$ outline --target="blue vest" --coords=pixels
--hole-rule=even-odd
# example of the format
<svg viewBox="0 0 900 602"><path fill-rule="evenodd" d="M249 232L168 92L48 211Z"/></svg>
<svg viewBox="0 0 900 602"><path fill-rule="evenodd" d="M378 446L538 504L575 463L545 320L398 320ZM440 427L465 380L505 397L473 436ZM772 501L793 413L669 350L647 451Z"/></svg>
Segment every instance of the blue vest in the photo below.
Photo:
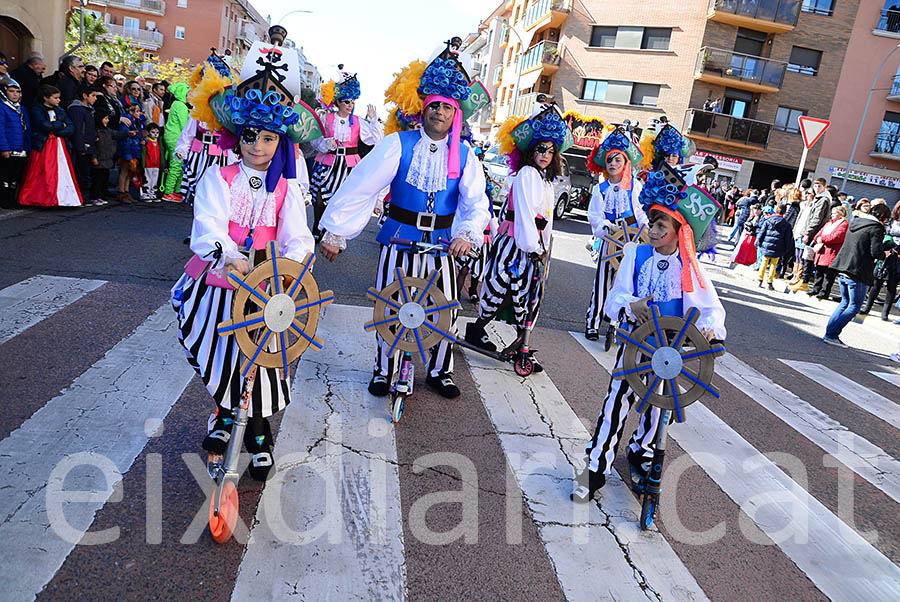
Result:
<svg viewBox="0 0 900 602"><path fill-rule="evenodd" d="M421 139L421 134L417 129L398 133L401 143L401 157L397 173L390 186L390 204L413 212L423 212L427 211L428 195L406 182L412 159L415 145ZM413 225L403 224L388 216L375 240L382 244L390 246L390 237L397 237L415 241L429 240L425 236L430 233L430 241L436 243L441 237L449 241L451 236L451 228L437 229L432 232L421 231ZM459 197L459 178L453 179L448 177L446 189L434 194L434 213L439 216L455 214ZM469 146L460 143L460 176L464 171L469 153Z"/></svg>
<svg viewBox="0 0 900 602"><path fill-rule="evenodd" d="M613 212L606 212L605 216L607 220L614 222L619 219L624 219L635 216L632 208L633 196L635 187L632 181L632 186L629 192L629 202L621 215L617 215ZM601 196L604 196L611 184L608 180L598 184L598 190Z"/></svg>
<svg viewBox="0 0 900 602"><path fill-rule="evenodd" d="M642 293L638 291L638 277L644 264L653 258L653 247L647 243L636 247L635 267L634 265L633 280L634 294L643 297ZM683 304L683 297L678 298L660 302L655 300L653 304L657 306L661 315L680 317L684 317ZM670 265L668 269L680 269L677 264Z"/></svg>

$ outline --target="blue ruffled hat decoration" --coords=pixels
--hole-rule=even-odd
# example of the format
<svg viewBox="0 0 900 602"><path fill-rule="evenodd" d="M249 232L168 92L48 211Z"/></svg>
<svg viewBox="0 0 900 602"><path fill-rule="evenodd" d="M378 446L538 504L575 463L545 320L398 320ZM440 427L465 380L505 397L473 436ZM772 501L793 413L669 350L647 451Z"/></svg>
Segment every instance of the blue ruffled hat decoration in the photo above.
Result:
<svg viewBox="0 0 900 602"><path fill-rule="evenodd" d="M665 171L660 170L648 173L643 187L640 194L639 200L645 210L654 204L663 206L672 210L676 210L679 202L688 196L687 189L681 190L675 185L667 182Z"/></svg>
<svg viewBox="0 0 900 602"><path fill-rule="evenodd" d="M533 129L532 144L541 141L552 141L559 147L563 146L570 131L568 126L556 111L551 111L545 118L534 120L533 125Z"/></svg>
<svg viewBox="0 0 900 602"><path fill-rule="evenodd" d="M345 77L345 78L341 83L336 86L335 100L343 100L350 99L355 100L359 98L361 94L360 84L355 73L354 75Z"/></svg>
<svg viewBox="0 0 900 602"><path fill-rule="evenodd" d="M281 104L282 96L274 91L270 91L263 95L259 89L249 89L242 98L236 95L228 96L226 100L231 112L231 122L238 127L247 127L263 129L285 135L290 127L299 121L300 116L292 107Z"/></svg>
<svg viewBox="0 0 900 602"><path fill-rule="evenodd" d="M455 57L446 58L442 55L434 59L427 67L422 77L418 91L425 96L433 95L444 96L462 102L468 100L470 92L470 81L463 71L459 62Z"/></svg>

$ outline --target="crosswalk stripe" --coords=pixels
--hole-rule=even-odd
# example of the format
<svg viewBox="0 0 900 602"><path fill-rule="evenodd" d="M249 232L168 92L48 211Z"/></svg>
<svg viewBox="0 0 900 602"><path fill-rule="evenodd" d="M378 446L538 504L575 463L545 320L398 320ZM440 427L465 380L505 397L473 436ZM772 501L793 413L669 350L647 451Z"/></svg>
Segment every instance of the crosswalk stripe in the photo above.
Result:
<svg viewBox="0 0 900 602"><path fill-rule="evenodd" d="M848 526L711 411L701 402L695 402L686 421L671 428L668 432L679 445L741 509L810 579L828 598L852 600L900 599L900 569L856 532ZM615 359L604 352L598 343L587 341L579 332L569 333L610 373ZM718 358L717 373L723 359Z"/></svg>
<svg viewBox="0 0 900 602"><path fill-rule="evenodd" d="M0 552L6 571L5 600L31 600L52 578L77 543L103 536L92 532L84 536L98 510L110 499L117 502L122 493L114 490L189 382L194 373L184 358L184 351L178 344L174 312L167 302L63 391L34 414L0 443L0 480L5 484L0 491ZM66 467L76 467L66 474Z"/></svg>
<svg viewBox="0 0 900 602"><path fill-rule="evenodd" d="M877 393L866 388L852 380L820 364L796 360L781 359L780 361L813 381L837 394L876 417L881 419L896 428L900 429L900 406Z"/></svg>
<svg viewBox="0 0 900 602"><path fill-rule="evenodd" d="M890 373L875 371L870 371L870 373L883 380L890 383L900 387L900 375L894 373Z"/></svg>
<svg viewBox="0 0 900 602"><path fill-rule="evenodd" d="M569 498L575 466L580 466L589 433L546 373L534 374L527 379L518 378L510 367L467 350L465 354L480 395L552 562L559 582L569 600L635 600L655 596L663 600L676 599L707 600L705 594L659 531L641 532L635 519L640 513L640 507L628 487L616 473L610 476L601 503L575 504Z"/></svg>
<svg viewBox="0 0 900 602"><path fill-rule="evenodd" d="M775 383L733 355L728 353L716 360L716 373L824 451L833 456L895 501L900 502L900 462L879 447L860 436L792 392Z"/></svg>
<svg viewBox="0 0 900 602"><path fill-rule="evenodd" d="M106 283L105 281L42 275L37 275L0 290L0 345Z"/></svg>
<svg viewBox="0 0 900 602"><path fill-rule="evenodd" d="M234 602L249 600L321 599L327 595L336 600L405 600L406 582L397 454L394 433L385 400L368 395L366 387L371 374L371 337L360 326L371 317L371 309L333 304L326 308L318 330L326 345L322 351L308 350L300 360L292 389L292 403L285 411L274 451L277 472L267 481L232 595Z"/></svg>

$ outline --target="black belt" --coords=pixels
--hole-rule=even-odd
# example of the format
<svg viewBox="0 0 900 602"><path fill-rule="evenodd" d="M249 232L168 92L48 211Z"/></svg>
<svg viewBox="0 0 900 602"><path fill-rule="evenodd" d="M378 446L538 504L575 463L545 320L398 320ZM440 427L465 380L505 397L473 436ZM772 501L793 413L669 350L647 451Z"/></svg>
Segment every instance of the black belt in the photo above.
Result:
<svg viewBox="0 0 900 602"><path fill-rule="evenodd" d="M204 133L199 136L195 137L199 140L204 144L209 145L217 143L217 136L212 134Z"/></svg>
<svg viewBox="0 0 900 602"><path fill-rule="evenodd" d="M329 151L328 154L340 156L351 155L358 155L359 153L358 147L338 147L337 149Z"/></svg>
<svg viewBox="0 0 900 602"><path fill-rule="evenodd" d="M535 216L534 220L537 228L540 232L544 230L548 222L546 218L539 216ZM507 209L504 215L504 221L514 222L515 212L513 209Z"/></svg>
<svg viewBox="0 0 900 602"><path fill-rule="evenodd" d="M413 226L422 231L433 231L439 229L445 229L451 227L454 219L454 214L442 215L437 215L432 213L411 211L397 206L393 203L389 205L387 215L391 218L405 225Z"/></svg>

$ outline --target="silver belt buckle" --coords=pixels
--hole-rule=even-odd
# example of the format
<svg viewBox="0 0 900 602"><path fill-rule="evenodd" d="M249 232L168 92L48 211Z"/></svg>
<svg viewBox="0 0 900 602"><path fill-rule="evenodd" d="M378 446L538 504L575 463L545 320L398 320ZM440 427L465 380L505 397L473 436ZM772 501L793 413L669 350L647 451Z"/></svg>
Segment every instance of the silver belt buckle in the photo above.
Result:
<svg viewBox="0 0 900 602"><path fill-rule="evenodd" d="M421 231L432 232L435 230L435 222L436 214L424 212L418 212L416 220L416 228Z"/></svg>
<svg viewBox="0 0 900 602"><path fill-rule="evenodd" d="M346 148L344 147L337 147L334 152L336 156L345 156L346 154Z"/></svg>
<svg viewBox="0 0 900 602"><path fill-rule="evenodd" d="M216 138L212 135L204 133L201 138L201 142L208 145L215 144L216 142Z"/></svg>

